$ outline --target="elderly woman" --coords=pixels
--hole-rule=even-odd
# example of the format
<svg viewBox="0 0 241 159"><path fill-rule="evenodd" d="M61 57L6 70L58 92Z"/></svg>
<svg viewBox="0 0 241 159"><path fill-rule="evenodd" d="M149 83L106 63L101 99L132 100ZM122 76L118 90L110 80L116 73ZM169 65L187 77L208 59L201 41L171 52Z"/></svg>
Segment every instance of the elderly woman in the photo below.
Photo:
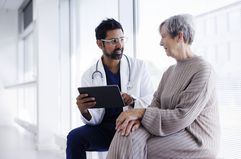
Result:
<svg viewBox="0 0 241 159"><path fill-rule="evenodd" d="M176 63L168 68L164 73L157 90L154 95L151 105L145 109L133 109L126 112L122 112L116 121L116 127L117 131L111 144L107 158L110 159L196 159L212 159L216 157L219 143L219 124L218 111L214 79L214 72L211 66L202 57L195 55L190 48L194 38L194 30L192 20L192 15L175 15L161 23L159 29L161 36L161 40L160 44L164 49L167 55L175 59Z"/></svg>

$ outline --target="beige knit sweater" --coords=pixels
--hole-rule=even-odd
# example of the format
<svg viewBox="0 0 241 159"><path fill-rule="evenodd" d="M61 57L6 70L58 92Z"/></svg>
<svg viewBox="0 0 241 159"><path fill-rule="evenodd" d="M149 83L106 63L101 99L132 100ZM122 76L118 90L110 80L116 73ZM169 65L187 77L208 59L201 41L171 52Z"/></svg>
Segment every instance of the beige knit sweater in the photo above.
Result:
<svg viewBox="0 0 241 159"><path fill-rule="evenodd" d="M211 156L215 156L217 152L219 141L219 126L218 109L215 88L215 83L214 72L210 65L200 57L196 56L190 59L179 61L168 69L164 74L150 106L146 111L142 123L143 125L149 133L156 136L160 136L160 141L147 143L153 145L150 147L164 147L161 142L163 138L168 137L169 141L165 145L166 154L159 155L163 158L207 158Z"/></svg>

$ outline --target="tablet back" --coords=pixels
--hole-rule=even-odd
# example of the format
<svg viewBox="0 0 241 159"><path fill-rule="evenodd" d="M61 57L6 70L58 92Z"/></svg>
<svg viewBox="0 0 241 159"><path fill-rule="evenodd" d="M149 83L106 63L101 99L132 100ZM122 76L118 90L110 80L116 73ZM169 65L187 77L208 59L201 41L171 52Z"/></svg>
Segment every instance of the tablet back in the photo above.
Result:
<svg viewBox="0 0 241 159"><path fill-rule="evenodd" d="M85 93L86 93L90 96L88 97L95 97L96 101L96 105L93 107L91 108L109 108L118 107L122 107L124 106L124 102L123 102L119 88L117 85L108 85L106 86L101 86L83 87L79 87L78 90L80 94Z"/></svg>

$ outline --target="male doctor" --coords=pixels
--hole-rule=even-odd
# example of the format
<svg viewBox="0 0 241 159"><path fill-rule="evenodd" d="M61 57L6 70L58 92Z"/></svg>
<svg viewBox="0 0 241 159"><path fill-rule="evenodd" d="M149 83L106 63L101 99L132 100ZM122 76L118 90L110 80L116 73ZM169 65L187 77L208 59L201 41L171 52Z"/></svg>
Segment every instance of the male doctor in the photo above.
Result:
<svg viewBox="0 0 241 159"><path fill-rule="evenodd" d="M120 23L113 19L106 19L99 24L95 30L96 36L96 42L99 48L102 50L103 54L96 64L89 68L82 76L82 86L118 85L122 93L122 97L126 107L114 108L96 108L88 109L95 105L96 103L94 98L88 96L88 94L81 94L75 99L83 121L86 125L80 127L72 130L67 137L67 146L66 153L67 159L86 159L86 151L107 151L110 145L112 139L115 133L115 121L119 114L127 109L131 109L139 107L147 107L151 101L153 93L153 88L149 74L143 61L131 58L123 54L125 39L123 29ZM135 123L133 123L132 130L134 131L135 127Z"/></svg>

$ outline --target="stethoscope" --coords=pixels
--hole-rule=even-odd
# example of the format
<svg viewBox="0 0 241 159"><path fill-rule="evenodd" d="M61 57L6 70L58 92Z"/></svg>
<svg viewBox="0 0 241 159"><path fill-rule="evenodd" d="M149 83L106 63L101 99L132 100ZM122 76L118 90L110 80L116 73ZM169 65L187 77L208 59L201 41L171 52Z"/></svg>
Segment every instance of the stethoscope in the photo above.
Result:
<svg viewBox="0 0 241 159"><path fill-rule="evenodd" d="M125 57L127 61L128 65L128 74L129 72L128 77L127 90L130 90L132 88L131 83L131 73L130 62L127 56L123 54ZM101 73L98 69L99 59L96 63L96 68L94 72L92 74L92 83L94 81L97 76L98 78L98 74L99 76L102 80L104 79L103 76L102 71Z"/></svg>

